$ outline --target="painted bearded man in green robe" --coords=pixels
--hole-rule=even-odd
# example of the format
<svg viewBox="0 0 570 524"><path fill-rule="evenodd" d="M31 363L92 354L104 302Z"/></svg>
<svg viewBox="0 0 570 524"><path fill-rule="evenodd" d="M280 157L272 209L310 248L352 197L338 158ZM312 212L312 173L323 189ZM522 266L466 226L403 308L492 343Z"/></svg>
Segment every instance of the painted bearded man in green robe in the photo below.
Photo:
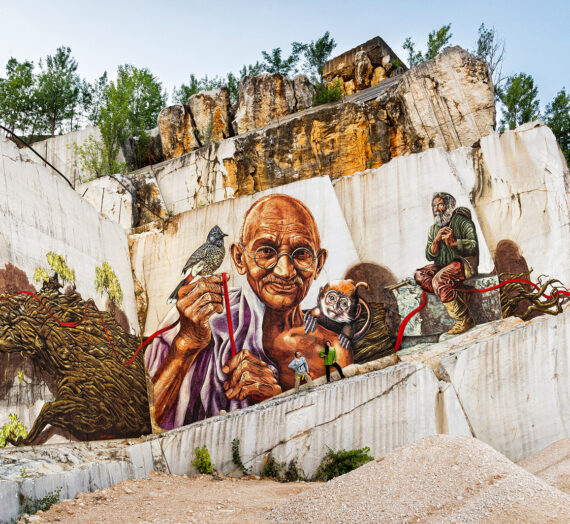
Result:
<svg viewBox="0 0 570 524"><path fill-rule="evenodd" d="M477 274L478 258L478 242L475 226L471 218L471 211L464 207L455 208L455 198L448 193L438 192L432 196L432 207L434 218L434 223L429 230L426 251L426 258L432 263L415 271L414 279L424 290L438 295L446 308L449 315L455 320L455 325L447 332L453 335L465 332L475 325L473 318L467 304L457 291L464 280Z"/></svg>

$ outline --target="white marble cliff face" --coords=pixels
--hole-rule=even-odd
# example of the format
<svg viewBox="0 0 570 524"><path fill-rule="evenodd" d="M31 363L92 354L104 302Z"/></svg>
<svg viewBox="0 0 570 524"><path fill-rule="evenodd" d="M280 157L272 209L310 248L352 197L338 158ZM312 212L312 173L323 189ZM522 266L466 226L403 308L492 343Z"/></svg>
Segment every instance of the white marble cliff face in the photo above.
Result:
<svg viewBox="0 0 570 524"><path fill-rule="evenodd" d="M502 134L494 133L481 139L481 168L472 188L472 200L489 247L494 253L502 240L507 240L516 243L529 268L534 268L533 275L545 274L559 279L570 286L570 171L551 130L539 122L533 122Z"/></svg>
<svg viewBox="0 0 570 524"><path fill-rule="evenodd" d="M138 325L134 292L126 234L119 224L100 216L99 212L76 192L60 177L42 165L31 160L31 154L24 150L20 151L12 142L2 139L0 143L0 218L0 270L7 264L12 264L26 273L29 281L35 286L33 275L36 268L47 268L46 252L53 251L64 256L69 266L75 270L77 291L86 299L93 298L99 309L105 309L105 299L95 288L95 268L106 262L112 267L120 282L124 297L122 308L126 314L133 332L138 333Z"/></svg>
<svg viewBox="0 0 570 524"><path fill-rule="evenodd" d="M480 272L490 272L495 266L493 259L501 250L500 241L508 241L524 257L529 268L533 268L533 276L544 274L560 279L563 283L570 284L570 175L563 156L550 129L539 123L532 123L512 131L490 134L482 139L480 148L461 148L446 152L441 149L432 149L422 153L394 159L385 166L338 180L335 189L361 260L373 262L387 267L400 279L413 275L414 269L427 263L424 253L429 225L434 221L430 208L431 194L436 191L447 191L456 197L458 206L463 205L472 209L480 244Z"/></svg>

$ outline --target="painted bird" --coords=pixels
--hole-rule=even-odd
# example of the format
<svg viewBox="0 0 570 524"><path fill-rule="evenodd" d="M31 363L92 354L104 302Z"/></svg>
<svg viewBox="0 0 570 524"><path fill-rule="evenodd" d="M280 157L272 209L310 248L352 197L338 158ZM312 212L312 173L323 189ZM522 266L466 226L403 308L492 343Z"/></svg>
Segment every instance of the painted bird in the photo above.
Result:
<svg viewBox="0 0 570 524"><path fill-rule="evenodd" d="M229 236L222 232L220 228L216 225L209 232L206 242L193 252L187 261L182 271L184 277L173 292L168 299L168 303L175 303L178 299L178 293L181 287L193 280L197 276L208 276L213 274L221 265L225 255L224 237Z"/></svg>

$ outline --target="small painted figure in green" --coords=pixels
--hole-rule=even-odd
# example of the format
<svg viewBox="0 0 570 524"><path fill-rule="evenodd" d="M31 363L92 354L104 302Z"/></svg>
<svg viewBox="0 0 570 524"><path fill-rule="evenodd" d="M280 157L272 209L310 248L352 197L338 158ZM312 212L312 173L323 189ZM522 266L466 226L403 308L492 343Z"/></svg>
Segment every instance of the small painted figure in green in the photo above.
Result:
<svg viewBox="0 0 570 524"><path fill-rule="evenodd" d="M330 369L333 365L339 373L341 378L345 378L341 367L336 361L336 352L334 348L327 339L325 343L325 347L320 351L320 357L324 359L324 363L326 370L326 374L327 382L330 382Z"/></svg>

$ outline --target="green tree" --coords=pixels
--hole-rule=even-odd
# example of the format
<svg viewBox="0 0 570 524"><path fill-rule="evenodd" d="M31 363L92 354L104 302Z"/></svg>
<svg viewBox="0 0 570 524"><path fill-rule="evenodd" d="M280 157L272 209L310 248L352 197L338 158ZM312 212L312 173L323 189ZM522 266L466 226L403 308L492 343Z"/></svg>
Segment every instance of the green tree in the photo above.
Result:
<svg viewBox="0 0 570 524"><path fill-rule="evenodd" d="M102 267L96 267L95 272L95 289L102 295L106 295L109 302L114 306L120 307L123 300L123 293L118 279L111 267L107 262L104 262Z"/></svg>
<svg viewBox="0 0 570 524"><path fill-rule="evenodd" d="M273 48L269 54L265 51L262 51L262 55L264 60L263 66L265 71L271 74L280 74L284 76L296 73L296 69L295 67L299 59L300 48L293 48L291 55L286 58L282 58L282 52L281 48Z"/></svg>
<svg viewBox="0 0 570 524"><path fill-rule="evenodd" d="M499 88L498 92L502 105L502 111L501 130L507 129L513 129L522 124L535 120L539 117L539 108L538 89L535 85L532 76L524 73L520 73L507 78L504 88Z"/></svg>
<svg viewBox="0 0 570 524"><path fill-rule="evenodd" d="M412 68L418 65L424 61L424 58L422 52L416 49L415 44L411 39L411 37L407 37L404 42L403 46L402 46L405 51L407 51L407 55L408 67Z"/></svg>
<svg viewBox="0 0 570 524"><path fill-rule="evenodd" d="M158 79L147 68L139 69L131 65L123 65L118 68L117 80L108 84L104 91L103 102L100 107L99 125L104 149L103 157L108 160L107 174L120 171L120 166L116 161L121 145L129 136L133 136L139 144L134 168L138 167L145 154L144 144L148 144L149 140L146 130L155 126L159 112L166 105L167 95Z"/></svg>
<svg viewBox="0 0 570 524"><path fill-rule="evenodd" d="M479 36L477 42L477 48L473 52L476 56L485 60L489 70L495 90L496 97L498 97L497 89L502 85L505 79L502 75L502 66L504 58L505 46L503 41L499 40L495 28L487 28L483 22L479 27L478 32Z"/></svg>
<svg viewBox="0 0 570 524"><path fill-rule="evenodd" d="M568 164L570 165L570 96L566 93L565 88L562 88L553 100L546 107L545 118L545 122L552 130L560 146Z"/></svg>
<svg viewBox="0 0 570 524"><path fill-rule="evenodd" d="M407 52L408 64L410 68L414 67L422 63L435 57L442 51L449 47L449 42L453 35L451 32L451 23L432 31L428 34L427 49L424 55L420 50L417 50L415 45L410 36L406 38L402 47Z"/></svg>
<svg viewBox="0 0 570 524"><path fill-rule="evenodd" d="M62 131L64 120L71 119L70 127L73 127L73 118L76 112L76 108L80 95L80 89L79 78L76 72L78 65L76 60L72 58L70 48L61 46L57 49L54 55L48 55L44 61L40 60L40 72L38 76L37 99L38 109L42 115L45 128L50 132L51 136L55 136L56 129Z"/></svg>
<svg viewBox="0 0 570 524"><path fill-rule="evenodd" d="M307 44L296 42L292 44L293 51L304 56L304 69L309 75L313 82L322 82L322 78L324 65L329 58L337 44L334 39L330 37L329 31L326 31L323 36L318 39Z"/></svg>
<svg viewBox="0 0 570 524"><path fill-rule="evenodd" d="M76 277L74 270L68 266L64 256L63 256L51 251L46 254L46 257L49 267L54 271L55 275L62 279L63 285L67 282L74 284ZM44 268L36 268L33 277L34 281L41 283L49 281L49 276L47 272Z"/></svg>
<svg viewBox="0 0 570 524"><path fill-rule="evenodd" d="M84 100L84 105L87 112L87 121L92 125L96 125L99 121L101 114L101 108L105 100L105 93L109 83L107 73L106 71L91 84L87 84L84 88L83 96Z"/></svg>
<svg viewBox="0 0 570 524"><path fill-rule="evenodd" d="M429 60L434 58L442 51L450 47L448 44L453 35L451 32L451 23L442 27L429 33L427 45L427 51L425 55L425 60Z"/></svg>
<svg viewBox="0 0 570 524"><path fill-rule="evenodd" d="M240 80L248 76L256 76L262 74L264 71L264 64L258 61L255 62L257 63L253 64L244 65L240 71Z"/></svg>
<svg viewBox="0 0 570 524"><path fill-rule="evenodd" d="M188 100L192 95L196 94L202 90L201 82L194 74L190 74L189 80L189 84L181 84L180 88L174 88L173 95L173 99L174 103L180 104L184 105L187 104Z"/></svg>
<svg viewBox="0 0 570 524"><path fill-rule="evenodd" d="M33 62L29 61L19 62L13 57L8 60L6 67L6 78L0 80L0 114L5 124L12 131L19 131L24 132L30 127L32 120L34 93L34 85Z"/></svg>

